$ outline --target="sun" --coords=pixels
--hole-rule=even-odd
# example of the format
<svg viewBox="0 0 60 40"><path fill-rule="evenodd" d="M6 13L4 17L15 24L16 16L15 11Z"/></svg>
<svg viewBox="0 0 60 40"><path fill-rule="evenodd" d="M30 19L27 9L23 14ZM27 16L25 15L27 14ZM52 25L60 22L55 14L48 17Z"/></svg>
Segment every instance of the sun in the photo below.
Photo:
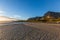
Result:
<svg viewBox="0 0 60 40"><path fill-rule="evenodd" d="M0 21L6 21L8 19L0 17Z"/></svg>
<svg viewBox="0 0 60 40"><path fill-rule="evenodd" d="M0 21L8 21L8 19L4 17L0 16Z"/></svg>
<svg viewBox="0 0 60 40"><path fill-rule="evenodd" d="M8 17L2 16L0 16L0 22L5 21L14 21L14 19Z"/></svg>
<svg viewBox="0 0 60 40"><path fill-rule="evenodd" d="M7 18L6 11L1 11L0 9L0 22L5 21L15 21L15 19L8 17Z"/></svg>

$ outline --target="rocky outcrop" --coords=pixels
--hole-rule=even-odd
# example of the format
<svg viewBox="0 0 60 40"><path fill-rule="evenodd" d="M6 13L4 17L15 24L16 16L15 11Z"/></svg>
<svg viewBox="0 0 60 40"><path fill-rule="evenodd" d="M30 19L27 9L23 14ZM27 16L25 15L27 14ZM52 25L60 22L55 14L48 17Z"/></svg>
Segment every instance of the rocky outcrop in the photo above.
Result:
<svg viewBox="0 0 60 40"><path fill-rule="evenodd" d="M45 13L44 17L48 17L49 15L50 18L54 18L55 19L60 18L60 12L56 12L48 11L49 12Z"/></svg>

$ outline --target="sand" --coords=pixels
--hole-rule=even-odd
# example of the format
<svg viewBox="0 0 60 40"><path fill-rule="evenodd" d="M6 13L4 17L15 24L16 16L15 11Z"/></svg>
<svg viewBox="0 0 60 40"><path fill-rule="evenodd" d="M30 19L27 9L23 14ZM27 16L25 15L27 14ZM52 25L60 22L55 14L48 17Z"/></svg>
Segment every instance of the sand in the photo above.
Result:
<svg viewBox="0 0 60 40"><path fill-rule="evenodd" d="M58 24L52 24L38 23L28 23L24 24L16 24L10 25L0 26L0 40L60 40L60 25Z"/></svg>

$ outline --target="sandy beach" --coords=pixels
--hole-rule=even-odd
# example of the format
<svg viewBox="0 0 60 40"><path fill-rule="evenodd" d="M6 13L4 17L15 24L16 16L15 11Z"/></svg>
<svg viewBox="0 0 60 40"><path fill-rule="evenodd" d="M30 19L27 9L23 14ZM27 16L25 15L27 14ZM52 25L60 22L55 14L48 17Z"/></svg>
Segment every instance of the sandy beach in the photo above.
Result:
<svg viewBox="0 0 60 40"><path fill-rule="evenodd" d="M38 23L8 23L11 25L7 25L9 24L2 26L4 25L0 26L0 40L60 40L60 25L58 24L52 24Z"/></svg>

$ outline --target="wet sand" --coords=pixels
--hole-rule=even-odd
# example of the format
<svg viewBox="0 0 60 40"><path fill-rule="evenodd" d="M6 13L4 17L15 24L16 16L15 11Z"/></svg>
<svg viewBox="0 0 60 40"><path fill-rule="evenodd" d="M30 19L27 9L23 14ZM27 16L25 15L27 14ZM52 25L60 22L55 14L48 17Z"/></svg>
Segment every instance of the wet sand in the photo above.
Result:
<svg viewBox="0 0 60 40"><path fill-rule="evenodd" d="M60 25L58 24L54 25L56 24L52 24L38 23L28 23L24 24L26 23L18 24L20 23L16 24L17 23L10 25L8 25L0 26L0 40L60 40Z"/></svg>

